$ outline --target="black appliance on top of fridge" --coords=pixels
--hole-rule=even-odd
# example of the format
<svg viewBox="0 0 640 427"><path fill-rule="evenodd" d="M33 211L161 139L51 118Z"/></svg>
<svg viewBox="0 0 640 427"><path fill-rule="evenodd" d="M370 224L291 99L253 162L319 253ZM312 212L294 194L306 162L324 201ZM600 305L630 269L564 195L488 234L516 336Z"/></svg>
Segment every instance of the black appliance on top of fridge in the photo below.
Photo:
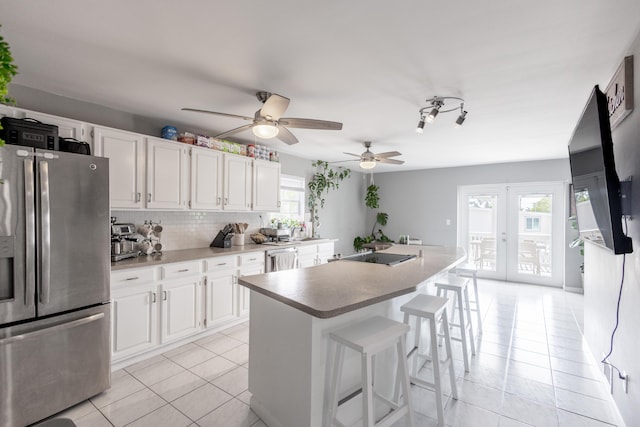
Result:
<svg viewBox="0 0 640 427"><path fill-rule="evenodd" d="M67 408L107 389L110 385L110 368L109 219L109 159L15 145L0 146L0 426L22 426L33 423Z"/></svg>

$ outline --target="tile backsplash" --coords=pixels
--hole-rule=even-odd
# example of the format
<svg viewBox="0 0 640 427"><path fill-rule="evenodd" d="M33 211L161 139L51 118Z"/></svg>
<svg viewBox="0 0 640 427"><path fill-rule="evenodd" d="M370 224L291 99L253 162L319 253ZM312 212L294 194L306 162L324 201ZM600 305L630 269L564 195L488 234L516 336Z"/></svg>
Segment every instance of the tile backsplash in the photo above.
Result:
<svg viewBox="0 0 640 427"><path fill-rule="evenodd" d="M268 225L268 214L252 212L211 212L179 211L175 212L163 211L150 211L111 211L111 216L117 217L117 223L133 223L138 226L149 220L159 223L163 226L161 241L164 250L173 250L208 247L218 232L228 223L248 223L249 227L245 233L246 244L251 242L249 235L258 231L261 226L260 214L264 219L264 224Z"/></svg>

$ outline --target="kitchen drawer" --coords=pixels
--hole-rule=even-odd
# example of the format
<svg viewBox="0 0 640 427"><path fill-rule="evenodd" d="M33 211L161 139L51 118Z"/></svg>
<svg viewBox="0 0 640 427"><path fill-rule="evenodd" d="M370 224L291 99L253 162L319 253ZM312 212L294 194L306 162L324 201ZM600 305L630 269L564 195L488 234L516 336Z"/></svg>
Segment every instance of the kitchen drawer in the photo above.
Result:
<svg viewBox="0 0 640 427"><path fill-rule="evenodd" d="M192 261L194 262L175 263L164 265L162 267L162 279L169 279L178 278L195 274L199 274L201 271L201 261Z"/></svg>
<svg viewBox="0 0 640 427"><path fill-rule="evenodd" d="M237 256L223 256L219 257L211 258L205 261L205 271L209 272L214 271L220 269L235 268L237 265Z"/></svg>
<svg viewBox="0 0 640 427"><path fill-rule="evenodd" d="M157 268L143 268L141 269L129 269L111 272L111 278L110 280L111 286L134 285L156 281L159 273Z"/></svg>
<svg viewBox="0 0 640 427"><path fill-rule="evenodd" d="M298 246L298 256L300 257L311 256L315 256L317 252L318 245L312 244L314 245L304 245Z"/></svg>
<svg viewBox="0 0 640 427"><path fill-rule="evenodd" d="M240 255L240 265L243 266L253 264L260 264L264 265L265 256L264 252L254 252L250 253L247 253Z"/></svg>

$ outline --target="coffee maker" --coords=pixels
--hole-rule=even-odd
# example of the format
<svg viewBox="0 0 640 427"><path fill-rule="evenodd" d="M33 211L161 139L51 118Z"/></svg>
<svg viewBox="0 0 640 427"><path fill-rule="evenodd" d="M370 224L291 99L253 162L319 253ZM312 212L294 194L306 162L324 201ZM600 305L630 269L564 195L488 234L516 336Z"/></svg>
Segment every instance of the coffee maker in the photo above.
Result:
<svg viewBox="0 0 640 427"><path fill-rule="evenodd" d="M135 224L125 223L118 223L112 222L111 227L111 261L116 262L125 259L136 257L140 255L139 251L135 249L135 244L142 236L138 235Z"/></svg>

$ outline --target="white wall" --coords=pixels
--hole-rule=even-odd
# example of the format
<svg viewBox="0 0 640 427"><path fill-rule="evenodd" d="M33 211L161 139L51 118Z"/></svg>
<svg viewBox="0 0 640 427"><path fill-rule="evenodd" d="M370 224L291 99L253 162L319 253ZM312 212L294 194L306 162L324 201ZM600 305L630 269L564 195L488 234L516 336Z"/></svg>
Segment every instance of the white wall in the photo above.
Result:
<svg viewBox="0 0 640 427"><path fill-rule="evenodd" d="M621 179L633 176L632 201L632 210L633 220L628 222L628 235L633 238L634 253L626 255L625 276L620 308L620 323L615 336L614 349L610 361L622 370L626 370L630 379L628 395L623 392L621 380L615 380L613 396L627 425L631 426L640 425L640 364L637 359L640 352L640 341L637 336L640 322L640 243L640 174L640 33L627 53L634 55L634 88L635 110L613 131L614 153L617 172ZM587 243L585 247L585 336L589 346L597 360L601 359L601 354L609 352L610 338L616 319L616 308L623 262L623 255L617 256L597 246ZM603 80L600 84L603 89L608 82ZM590 88L585 88L586 94Z"/></svg>
<svg viewBox="0 0 640 427"><path fill-rule="evenodd" d="M212 132L205 129L194 129L169 120L137 116L129 113L115 110L99 105L63 97L27 87L11 84L10 89L11 96L17 101L17 107L149 135L160 136L161 128L168 123L177 126L179 130L207 134ZM248 233L255 232L260 228L260 218L258 213L213 213L209 212L115 211L111 215L117 216L119 222L132 222L138 225L146 220L161 221L164 227L162 241L165 250L183 249L208 246L219 230L229 222L245 222L249 224ZM338 239L335 245L336 253L349 254L353 252L352 241L355 236L364 234L366 227L363 220L366 214L364 204L363 174L354 171L351 177L342 182L338 190L333 190L327 195L325 207L320 213L322 225L319 231L321 237ZM311 166L312 161L280 153L280 159L283 174L304 176L308 183L316 169Z"/></svg>
<svg viewBox="0 0 640 427"><path fill-rule="evenodd" d="M379 211L389 213L389 223L383 230L391 238L397 239L399 235L406 234L420 238L426 244L457 245L457 196L458 186L465 185L555 181L570 182L570 169L568 159L541 161L497 164L375 174L375 183L380 186L381 205ZM567 249L565 259L565 286L576 288L582 287L579 267L581 260L578 250ZM574 238L575 232L566 221L565 230L566 246ZM448 219L451 225L445 224Z"/></svg>

